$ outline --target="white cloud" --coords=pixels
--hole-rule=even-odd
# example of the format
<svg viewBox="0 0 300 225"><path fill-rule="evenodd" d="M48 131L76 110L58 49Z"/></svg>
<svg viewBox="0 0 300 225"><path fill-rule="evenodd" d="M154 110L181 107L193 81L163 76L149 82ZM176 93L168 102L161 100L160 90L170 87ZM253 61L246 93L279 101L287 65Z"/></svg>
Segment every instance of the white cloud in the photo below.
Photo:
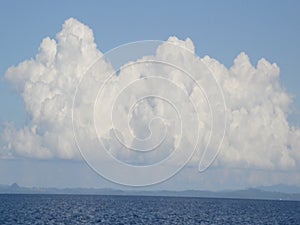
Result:
<svg viewBox="0 0 300 225"><path fill-rule="evenodd" d="M16 67L12 67L8 69L5 75L6 79L10 81L21 95L25 103L26 111L29 117L29 123L22 129L17 130L11 126L6 127L3 138L7 145L13 155L25 156L43 158L48 157L71 158L78 157L78 152L74 143L73 138L71 118L71 112L73 96L76 86L81 76L95 58L102 54L97 49L93 36L93 32L86 26L74 19L69 19L64 23L62 31L58 33L55 40L47 37L42 41L38 53L34 59L27 60L21 63Z"/></svg>
<svg viewBox="0 0 300 225"><path fill-rule="evenodd" d="M232 68L227 68L215 59L206 56L202 59L182 51L178 51L167 44L162 44L158 49L155 56L148 56L143 59L164 60L174 64L189 67L192 72L199 75L196 79L205 85L207 81L201 77L205 71L202 62L213 72L223 91L227 107L227 130L221 150L215 165L245 168L276 169L285 170L299 167L300 161L300 130L291 126L286 119L292 99L290 95L282 87L279 80L279 67L275 64L270 64L266 59L261 59L255 67L251 64L247 55L243 52L235 59ZM19 156L45 158L79 159L79 153L75 145L72 127L71 113L74 93L79 82L85 72L102 54L95 44L92 30L74 19L69 19L64 23L62 31L56 35L56 39L45 38L42 42L35 58L22 62L18 66L9 68L5 76L22 96L30 121L21 129L17 129L12 125L7 126L2 134L3 150L2 157ZM131 131L120 133L120 137L126 143L141 147L134 137L144 138L148 136L150 132L147 126L150 119L159 116L163 117L167 126L168 135L159 152L148 154L147 163L151 163L166 156L176 147L179 134L179 126L176 112L171 106L160 100L148 100L138 105L129 121L129 129L127 125L127 112L125 102L129 105L137 100L136 96L126 94L120 101L118 112L118 118L114 121L119 130L128 129ZM205 140L208 135L210 126L209 121L209 112L203 97L193 82L188 79L182 77L180 72L156 65L138 64L130 67L123 68L120 72L106 88L103 95L104 103L100 106L96 106L96 112L103 117L108 113L105 106L112 104L116 95L122 88L127 86L133 78L139 79L155 73L168 74L168 78L177 85L185 90L192 100L197 103L196 107L201 117L200 127ZM167 95L178 101L178 105L182 104L183 120L192 127L196 116L185 98L173 89L166 88L163 83L144 82L135 87L136 93L140 93L155 90L162 96ZM101 120L98 125L101 138L115 156L128 162L145 163L145 158L138 154L130 154L120 145L111 132L111 124L105 120ZM102 60L90 73L96 73L86 85L96 88L91 84L105 79L95 75L114 71L112 67ZM161 121L153 120L151 131L158 131L158 135L153 132L152 138L147 144L151 146L159 140L164 131ZM179 40L175 37L170 37L168 41L174 44L179 45L194 53L195 49L191 39ZM185 147L188 148L195 136L195 131L191 129L184 133ZM87 105L91 104L89 93L81 97ZM82 115L87 115L91 112L82 110ZM216 124L217 129L222 129L222 125ZM196 162L200 159L195 157L192 162ZM83 120L81 125L85 126Z"/></svg>

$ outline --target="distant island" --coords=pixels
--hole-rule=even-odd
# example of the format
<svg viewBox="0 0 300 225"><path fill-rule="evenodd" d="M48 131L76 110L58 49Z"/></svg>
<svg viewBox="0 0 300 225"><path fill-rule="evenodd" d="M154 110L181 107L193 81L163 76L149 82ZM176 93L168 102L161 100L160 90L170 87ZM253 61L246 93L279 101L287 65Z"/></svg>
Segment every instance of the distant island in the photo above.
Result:
<svg viewBox="0 0 300 225"><path fill-rule="evenodd" d="M216 198L250 199L280 200L287 200L300 201L300 189L299 187L283 185L265 186L240 190L215 191L197 190L172 191L168 190L149 191L147 190L123 190L117 189L95 188L49 188L27 187L22 187L15 183L11 185L0 185L0 194L63 194L86 195L113 195L156 196L163 196L186 197Z"/></svg>

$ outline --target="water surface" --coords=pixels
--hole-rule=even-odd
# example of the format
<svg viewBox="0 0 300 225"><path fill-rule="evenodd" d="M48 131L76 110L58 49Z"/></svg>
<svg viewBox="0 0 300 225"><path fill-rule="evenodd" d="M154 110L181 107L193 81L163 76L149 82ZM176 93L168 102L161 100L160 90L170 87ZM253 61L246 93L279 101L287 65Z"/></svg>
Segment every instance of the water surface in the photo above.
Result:
<svg viewBox="0 0 300 225"><path fill-rule="evenodd" d="M0 195L0 224L108 224L268 224L272 225L281 224L300 224L300 202L294 201L243 200L237 199L216 199L172 197L119 196L79 195Z"/></svg>

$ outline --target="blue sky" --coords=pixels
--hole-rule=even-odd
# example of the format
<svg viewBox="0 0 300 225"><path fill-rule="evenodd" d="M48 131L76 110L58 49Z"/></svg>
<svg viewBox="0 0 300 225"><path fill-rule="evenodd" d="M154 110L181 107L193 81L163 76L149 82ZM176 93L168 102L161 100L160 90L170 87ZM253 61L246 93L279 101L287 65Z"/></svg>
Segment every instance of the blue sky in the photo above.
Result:
<svg viewBox="0 0 300 225"><path fill-rule="evenodd" d="M287 92L294 96L294 101L289 119L292 125L300 127L300 66L299 62L300 42L300 1L183 1L179 2L165 1L74 1L1 1L0 14L1 37L0 46L0 71L1 75L0 86L0 123L12 121L18 126L22 126L27 120L23 102L20 97L3 78L5 71L11 66L16 65L26 59L34 58L38 48L43 38L49 36L54 38L55 34L59 32L64 21L72 16L93 29L95 41L101 51L105 52L121 44L134 41L145 40L165 40L170 36L174 35L181 39L191 38L196 46L196 53L200 56L208 55L218 60L229 68L238 54L243 51L249 55L251 62L255 65L260 58L265 57L268 61L278 64L281 70L280 79ZM4 171L0 183L10 182L18 178L22 184L21 175L4 175ZM43 183L42 178L38 178L34 181L23 181L27 185L51 185L52 180ZM13 163L3 167L4 169L13 168ZM58 186L67 186L67 183L54 183ZM98 185L99 183L91 181L91 185ZM75 182L71 185L81 185ZM33 171L32 167L28 171Z"/></svg>

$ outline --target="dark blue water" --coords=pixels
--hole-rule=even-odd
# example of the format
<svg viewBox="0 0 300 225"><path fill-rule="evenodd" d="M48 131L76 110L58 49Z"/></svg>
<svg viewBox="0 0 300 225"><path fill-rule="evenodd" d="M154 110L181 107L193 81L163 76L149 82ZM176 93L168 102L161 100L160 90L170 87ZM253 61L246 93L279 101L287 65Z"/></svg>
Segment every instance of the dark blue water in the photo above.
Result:
<svg viewBox="0 0 300 225"><path fill-rule="evenodd" d="M226 199L181 198L177 197L151 197L129 196L93 196L71 195L0 195L0 224L107 224L270 224L274 225L279 224L300 224L300 202L291 201L240 200Z"/></svg>

